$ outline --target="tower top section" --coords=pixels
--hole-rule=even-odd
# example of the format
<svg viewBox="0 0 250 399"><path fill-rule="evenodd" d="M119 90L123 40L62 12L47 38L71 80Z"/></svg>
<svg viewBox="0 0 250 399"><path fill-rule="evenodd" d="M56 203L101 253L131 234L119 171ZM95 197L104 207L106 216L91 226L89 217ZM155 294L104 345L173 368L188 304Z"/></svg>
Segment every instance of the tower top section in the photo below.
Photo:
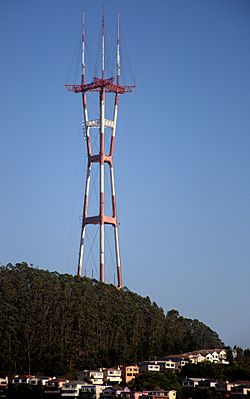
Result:
<svg viewBox="0 0 250 399"><path fill-rule="evenodd" d="M82 26L82 57L81 80L81 84L65 84L66 90L76 93L95 92L99 92L103 91L111 93L122 94L132 92L136 85L125 86L120 84L120 72L121 68L120 61L120 28L119 13L117 20L117 39L116 62L116 66L117 70L116 75L116 82L114 77L105 78L105 29L104 12L104 8L102 5L101 39L101 78L96 77L89 83L85 83L85 30L84 15L83 13Z"/></svg>

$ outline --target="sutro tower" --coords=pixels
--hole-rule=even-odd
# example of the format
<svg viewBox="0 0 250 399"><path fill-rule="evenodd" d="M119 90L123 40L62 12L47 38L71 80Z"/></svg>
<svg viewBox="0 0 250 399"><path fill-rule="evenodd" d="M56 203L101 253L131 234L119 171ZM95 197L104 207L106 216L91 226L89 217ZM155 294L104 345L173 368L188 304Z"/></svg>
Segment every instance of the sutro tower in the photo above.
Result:
<svg viewBox="0 0 250 399"><path fill-rule="evenodd" d="M113 158L117 122L119 94L123 94L132 91L135 86L122 86L120 83L120 44L119 21L119 15L118 13L117 29L116 66L117 66L116 79L113 77L105 78L105 56L104 17L104 13L102 8L102 24L101 47L101 77L95 77L91 83L85 83L85 42L84 17L83 15L82 34L82 57L81 84L75 85L66 85L67 89L75 93L82 93L83 116L86 135L86 141L88 162L86 180L83 210L77 273L80 277L82 274L84 246L84 242L87 226L92 224L99 225L100 233L99 255L100 259L100 281L104 283L104 257L105 253L104 232L104 224L113 225L115 245L117 276L117 283L118 289L122 287L121 263L120 258L120 251L116 205ZM99 163L99 215L88 215L89 196L89 192L92 164ZM109 165L110 173L112 205L111 203L112 215L105 215L104 174L104 164ZM92 92L99 93L99 114L97 118L89 121L87 107L87 92ZM113 119L105 119L105 97L106 93L112 93L114 101ZM99 153L93 154L91 148L91 128L99 128ZM105 152L105 129L111 129L111 136L108 155Z"/></svg>

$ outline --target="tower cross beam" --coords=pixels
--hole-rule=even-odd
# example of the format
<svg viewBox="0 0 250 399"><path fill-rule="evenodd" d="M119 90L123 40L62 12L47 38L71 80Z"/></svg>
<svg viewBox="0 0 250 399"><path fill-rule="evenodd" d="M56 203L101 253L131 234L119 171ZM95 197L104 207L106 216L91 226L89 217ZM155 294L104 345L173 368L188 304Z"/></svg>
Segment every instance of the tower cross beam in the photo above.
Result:
<svg viewBox="0 0 250 399"><path fill-rule="evenodd" d="M128 92L132 92L135 87L135 85L126 86L122 86L114 83L114 79L112 78L108 79L104 79L94 78L93 82L86 84L65 84L66 89L75 93L88 92L99 92L104 90L106 92L112 93L123 94Z"/></svg>

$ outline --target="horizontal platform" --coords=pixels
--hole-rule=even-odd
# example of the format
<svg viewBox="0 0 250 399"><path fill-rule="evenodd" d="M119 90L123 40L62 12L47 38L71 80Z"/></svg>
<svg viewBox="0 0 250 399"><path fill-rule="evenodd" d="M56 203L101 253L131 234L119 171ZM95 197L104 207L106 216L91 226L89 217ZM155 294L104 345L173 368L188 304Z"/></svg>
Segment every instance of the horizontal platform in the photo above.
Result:
<svg viewBox="0 0 250 399"><path fill-rule="evenodd" d="M90 120L86 122L87 129L88 128L99 128L100 126L100 120L98 119L94 119L96 120ZM104 120L104 126L107 127L114 128L114 122L113 120L105 119Z"/></svg>
<svg viewBox="0 0 250 399"><path fill-rule="evenodd" d="M75 93L86 92L99 92L101 91L114 93L119 94L123 94L128 92L132 92L135 87L134 85L130 86L123 86L115 84L113 78L105 79L94 78L94 79L91 83L85 84L73 85L75 84L65 84L66 89Z"/></svg>
<svg viewBox="0 0 250 399"><path fill-rule="evenodd" d="M84 222L84 225L91 224L95 224L93 225L100 224L101 219L100 215L96 215L98 216L94 216L86 217L83 222ZM109 216L104 216L104 224L110 224L116 226L117 226L117 219L115 217Z"/></svg>
<svg viewBox="0 0 250 399"><path fill-rule="evenodd" d="M91 155L88 157L88 161L90 162L99 163L101 162L101 158L100 154L96 154L98 155ZM104 155L104 162L109 163L111 166L112 164L113 159L112 155Z"/></svg>

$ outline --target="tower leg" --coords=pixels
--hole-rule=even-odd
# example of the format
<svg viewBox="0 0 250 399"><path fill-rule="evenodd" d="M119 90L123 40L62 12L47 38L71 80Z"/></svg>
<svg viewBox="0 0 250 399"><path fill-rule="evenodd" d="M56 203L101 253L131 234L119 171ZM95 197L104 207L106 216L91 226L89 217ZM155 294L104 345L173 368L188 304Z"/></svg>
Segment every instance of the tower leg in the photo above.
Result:
<svg viewBox="0 0 250 399"><path fill-rule="evenodd" d="M113 217L115 218L114 230L115 246L116 258L117 274L118 284L118 288L122 288L121 270L120 251L119 242L118 225L116 207L116 199L115 188L114 173L114 169L112 163L110 166L111 192L112 198Z"/></svg>
<svg viewBox="0 0 250 399"><path fill-rule="evenodd" d="M104 114L105 110L104 99L104 92L103 89L100 93L100 162L100 217L100 271L100 281L104 283L104 159L105 155L104 148L104 132L105 128L104 123Z"/></svg>
<svg viewBox="0 0 250 399"><path fill-rule="evenodd" d="M80 276L82 275L83 255L84 251L84 242L85 234L86 230L85 219L87 215L88 203L89 189L90 185L91 167L91 162L88 162L88 167L86 179L85 193L84 200L83 212L82 219L82 223L80 241L79 255L78 262L78 268L77 275Z"/></svg>
<svg viewBox="0 0 250 399"><path fill-rule="evenodd" d="M119 242L118 227L116 224L114 227L115 244L116 254L117 272L118 284L118 288L122 288L122 283L121 270L120 253Z"/></svg>

